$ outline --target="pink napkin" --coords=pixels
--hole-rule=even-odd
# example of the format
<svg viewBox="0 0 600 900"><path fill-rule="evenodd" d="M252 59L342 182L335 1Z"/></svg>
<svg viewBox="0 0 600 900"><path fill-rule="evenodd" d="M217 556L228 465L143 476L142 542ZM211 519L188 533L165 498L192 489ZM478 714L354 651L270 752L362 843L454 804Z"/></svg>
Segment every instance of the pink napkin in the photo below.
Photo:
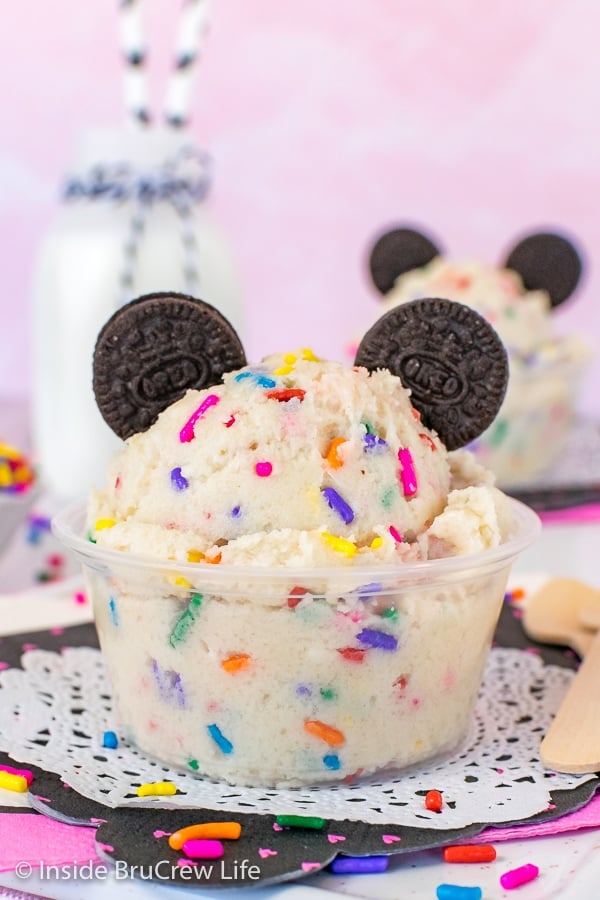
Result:
<svg viewBox="0 0 600 900"><path fill-rule="evenodd" d="M12 871L19 862L27 862L35 868L42 862L48 865L80 864L90 862L100 862L96 854L94 842L95 828L65 824L45 816L31 813L2 813L0 817L0 871Z"/></svg>
<svg viewBox="0 0 600 900"><path fill-rule="evenodd" d="M556 819L541 823L517 825L505 828L487 828L479 834L467 839L463 843L491 843L512 840L521 840L532 837L557 834L563 832L573 831L584 828L600 826L600 796L594 796L590 802L580 809Z"/></svg>

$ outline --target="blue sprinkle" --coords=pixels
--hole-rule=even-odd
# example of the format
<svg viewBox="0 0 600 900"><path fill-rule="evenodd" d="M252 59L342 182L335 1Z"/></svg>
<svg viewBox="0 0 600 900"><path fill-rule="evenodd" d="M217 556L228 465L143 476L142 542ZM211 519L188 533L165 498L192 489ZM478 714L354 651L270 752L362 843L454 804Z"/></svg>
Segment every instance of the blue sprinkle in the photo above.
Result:
<svg viewBox="0 0 600 900"><path fill-rule="evenodd" d="M170 473L171 483L173 488L178 491L182 491L188 488L189 484L188 480L183 476L181 471L181 467L177 467L172 469Z"/></svg>
<svg viewBox="0 0 600 900"><path fill-rule="evenodd" d="M119 626L119 621L118 612L115 599L111 596L109 600L109 607L111 620L114 626L117 627Z"/></svg>
<svg viewBox="0 0 600 900"><path fill-rule="evenodd" d="M226 738L224 736L216 724L212 724L207 727L208 732L219 748L224 754L230 754L233 750L233 744Z"/></svg>
<svg viewBox="0 0 600 900"><path fill-rule="evenodd" d="M322 493L328 504L331 509L338 514L345 524L350 524L354 519L354 513L351 507L346 502L337 492L334 488L327 487L322 489Z"/></svg>
<svg viewBox="0 0 600 900"><path fill-rule="evenodd" d="M357 634L357 638L360 642L368 645L374 648L390 651L396 651L398 644L397 639L391 634L374 629L365 628L361 632Z"/></svg>
<svg viewBox="0 0 600 900"><path fill-rule="evenodd" d="M234 518L238 518L241 514L241 508L239 505L234 507L231 511L230 515Z"/></svg>
<svg viewBox="0 0 600 900"><path fill-rule="evenodd" d="M388 446L387 442L383 439L372 433L368 433L364 435L363 440L365 445L364 450L367 453L376 453L374 454L385 452Z"/></svg>
<svg viewBox="0 0 600 900"><path fill-rule="evenodd" d="M323 757L323 762L326 767L331 770L339 770L341 766L340 758L335 754L328 754Z"/></svg>
<svg viewBox="0 0 600 900"><path fill-rule="evenodd" d="M103 742L102 746L109 749L116 749L118 746L118 739L116 733L113 731L105 731L103 737Z"/></svg>
<svg viewBox="0 0 600 900"><path fill-rule="evenodd" d="M378 873L386 871L389 863L389 856L377 856L376 855L355 857L349 856L339 856L333 860L329 867L330 871L336 874L347 874Z"/></svg>
<svg viewBox="0 0 600 900"><path fill-rule="evenodd" d="M481 888L477 886L463 886L443 883L437 886L436 891L436 897L440 900L481 900L482 894Z"/></svg>
<svg viewBox="0 0 600 900"><path fill-rule="evenodd" d="M251 378L259 387L270 388L274 388L277 383L274 379L268 377L257 372L249 371L244 371L235 376L235 381L240 382L246 379Z"/></svg>

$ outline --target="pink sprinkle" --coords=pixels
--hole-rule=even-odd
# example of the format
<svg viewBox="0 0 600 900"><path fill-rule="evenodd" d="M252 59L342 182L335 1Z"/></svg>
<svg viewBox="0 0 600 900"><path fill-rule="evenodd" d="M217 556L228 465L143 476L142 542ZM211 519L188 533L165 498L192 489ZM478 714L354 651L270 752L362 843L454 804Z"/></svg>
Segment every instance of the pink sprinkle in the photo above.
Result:
<svg viewBox="0 0 600 900"><path fill-rule="evenodd" d="M399 475L402 483L403 491L405 496L413 496L417 491L417 482L412 455L410 450L406 448L400 448L398 451L398 457L401 467Z"/></svg>
<svg viewBox="0 0 600 900"><path fill-rule="evenodd" d="M50 629L50 633L55 636L58 636L64 633L64 628L62 627L55 627Z"/></svg>
<svg viewBox="0 0 600 900"><path fill-rule="evenodd" d="M393 525L388 528L389 532L394 539L397 543L402 543L402 537L401 535L396 528Z"/></svg>
<svg viewBox="0 0 600 900"><path fill-rule="evenodd" d="M86 604L87 600L86 596L84 592L79 591L74 593L74 600L76 604L81 605Z"/></svg>
<svg viewBox="0 0 600 900"><path fill-rule="evenodd" d="M381 836L383 842L388 845L397 842L401 841L401 837L396 835L389 834L385 834Z"/></svg>
<svg viewBox="0 0 600 900"><path fill-rule="evenodd" d="M111 845L100 842L96 842L96 847L106 852L111 853L109 852L114 852L114 847Z"/></svg>
<svg viewBox="0 0 600 900"><path fill-rule="evenodd" d="M283 831L284 830L283 826L281 826L276 823L274 823L273 826L273 830L277 832Z"/></svg>
<svg viewBox="0 0 600 900"><path fill-rule="evenodd" d="M258 851L259 856L264 859L269 857L278 855L278 852L269 848L259 848Z"/></svg>
<svg viewBox="0 0 600 900"><path fill-rule="evenodd" d="M156 830L152 833L155 838L159 838L172 835L171 834L171 832L161 831L163 830Z"/></svg>
<svg viewBox="0 0 600 900"><path fill-rule="evenodd" d="M328 841L333 844L344 841L347 839L344 836L340 835L332 834L328 834L327 837Z"/></svg>
<svg viewBox="0 0 600 900"><path fill-rule="evenodd" d="M321 868L321 864L317 862L302 862L301 867L304 872L309 872L318 870Z"/></svg>
<svg viewBox="0 0 600 900"><path fill-rule="evenodd" d="M3 661L0 661L0 671L3 670L9 669L10 668L9 664Z"/></svg>
<svg viewBox="0 0 600 900"><path fill-rule="evenodd" d="M222 423L226 426L225 427L229 428L234 424L236 420L234 415L232 413L229 418L226 422Z"/></svg>
<svg viewBox="0 0 600 900"><path fill-rule="evenodd" d="M508 890L514 889L533 880L539 876L539 868L532 864L526 864L522 866L508 871L500 876L500 883L502 887Z"/></svg>
<svg viewBox="0 0 600 900"><path fill-rule="evenodd" d="M32 651L37 649L37 645L32 643L24 643L22 646L23 653L24 652Z"/></svg>
<svg viewBox="0 0 600 900"><path fill-rule="evenodd" d="M267 461L262 462L258 462L255 466L255 471L258 476L263 477L267 477L271 475L273 467L271 463Z"/></svg>
<svg viewBox="0 0 600 900"><path fill-rule="evenodd" d="M209 408L219 403L220 399L217 395L209 394L196 410L192 414L181 430L179 435L180 443L186 443L190 442L195 438L194 427L197 421L202 418Z"/></svg>
<svg viewBox="0 0 600 900"><path fill-rule="evenodd" d="M93 817L89 819L90 823L95 824L103 824L107 822L107 820L100 818L95 818Z"/></svg>

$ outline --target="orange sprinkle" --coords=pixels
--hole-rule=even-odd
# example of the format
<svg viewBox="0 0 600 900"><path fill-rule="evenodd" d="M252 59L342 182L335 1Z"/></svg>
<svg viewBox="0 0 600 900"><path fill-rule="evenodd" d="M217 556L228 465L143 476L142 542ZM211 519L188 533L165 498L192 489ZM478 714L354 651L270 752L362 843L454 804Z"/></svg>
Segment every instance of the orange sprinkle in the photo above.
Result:
<svg viewBox="0 0 600 900"><path fill-rule="evenodd" d="M234 673L239 671L248 667L251 660L251 657L247 654L235 654L221 661L221 666L226 672Z"/></svg>
<svg viewBox="0 0 600 900"><path fill-rule="evenodd" d="M420 433L419 438L427 443L432 451L436 451L437 448L434 442L430 436L424 433Z"/></svg>
<svg viewBox="0 0 600 900"><path fill-rule="evenodd" d="M205 562L211 564L217 564L221 563L222 555L219 551L214 557L207 557L205 558Z"/></svg>
<svg viewBox="0 0 600 900"><path fill-rule="evenodd" d="M343 460L338 456L337 448L348 440L344 438L339 437L333 439L330 444L325 459L326 457L327 462L331 468L340 468L343 464Z"/></svg>
<svg viewBox="0 0 600 900"><path fill-rule="evenodd" d="M332 746L338 746L345 743L345 737L342 732L331 726L317 720L306 720L304 724L305 730L310 734L322 740Z"/></svg>
<svg viewBox="0 0 600 900"><path fill-rule="evenodd" d="M411 413L413 417L416 421L420 421L421 419L421 415L419 411L413 407L411 407Z"/></svg>
<svg viewBox="0 0 600 900"><path fill-rule="evenodd" d="M217 839L236 840L240 837L241 831L241 825L236 822L208 822L185 827L175 832L169 836L168 841L170 847L175 850L180 850L186 841L192 839Z"/></svg>
<svg viewBox="0 0 600 900"><path fill-rule="evenodd" d="M513 600L521 600L525 598L526 593L524 589L520 588L516 588L510 591L512 601Z"/></svg>

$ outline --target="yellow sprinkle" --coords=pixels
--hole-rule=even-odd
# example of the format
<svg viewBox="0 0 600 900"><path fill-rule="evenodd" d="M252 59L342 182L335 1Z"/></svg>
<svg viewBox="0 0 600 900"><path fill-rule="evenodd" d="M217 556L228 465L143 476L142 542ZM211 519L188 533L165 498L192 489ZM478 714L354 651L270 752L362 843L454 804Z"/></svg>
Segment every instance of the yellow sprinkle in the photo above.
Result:
<svg viewBox="0 0 600 900"><path fill-rule="evenodd" d="M301 351L301 355L303 360L311 361L316 362L321 362L320 358L315 355L311 348L303 348Z"/></svg>
<svg viewBox="0 0 600 900"><path fill-rule="evenodd" d="M174 795L177 791L176 787L172 782L162 781L164 782L150 783L146 783L139 786L136 792L138 797L153 796Z"/></svg>
<svg viewBox="0 0 600 900"><path fill-rule="evenodd" d="M202 561L204 559L204 555L201 551L193 549L187 550L187 561L194 563Z"/></svg>
<svg viewBox="0 0 600 900"><path fill-rule="evenodd" d="M291 352L287 352L289 353L284 354L283 358L285 363L288 365L292 365L296 362L298 358L296 353Z"/></svg>
<svg viewBox="0 0 600 900"><path fill-rule="evenodd" d="M98 531L114 527L118 523L113 519L106 518L102 519L98 519L95 524L95 530Z"/></svg>
<svg viewBox="0 0 600 900"><path fill-rule="evenodd" d="M380 536L376 536L372 541L370 545L371 550L372 549L376 549L380 548L383 544L383 538Z"/></svg>
<svg viewBox="0 0 600 900"><path fill-rule="evenodd" d="M11 445L0 442L0 455L1 455L11 460L18 460L21 455L17 449Z"/></svg>
<svg viewBox="0 0 600 900"><path fill-rule="evenodd" d="M191 588L192 586L191 582L183 576L177 576L173 578L173 582L176 586L180 586L186 588Z"/></svg>
<svg viewBox="0 0 600 900"><path fill-rule="evenodd" d="M11 471L8 465L2 464L0 467L0 487L4 487L12 484L12 478Z"/></svg>
<svg viewBox="0 0 600 900"><path fill-rule="evenodd" d="M0 771L0 788L11 791L22 793L28 791L28 785L27 780L25 777L17 775L4 771Z"/></svg>
<svg viewBox="0 0 600 900"><path fill-rule="evenodd" d="M323 531L321 536L325 543L329 545L334 550L350 558L356 554L357 550L357 546L353 543L347 540Z"/></svg>
<svg viewBox="0 0 600 900"><path fill-rule="evenodd" d="M286 365L278 368L273 371L273 374L277 376L290 374L294 369L294 365Z"/></svg>

